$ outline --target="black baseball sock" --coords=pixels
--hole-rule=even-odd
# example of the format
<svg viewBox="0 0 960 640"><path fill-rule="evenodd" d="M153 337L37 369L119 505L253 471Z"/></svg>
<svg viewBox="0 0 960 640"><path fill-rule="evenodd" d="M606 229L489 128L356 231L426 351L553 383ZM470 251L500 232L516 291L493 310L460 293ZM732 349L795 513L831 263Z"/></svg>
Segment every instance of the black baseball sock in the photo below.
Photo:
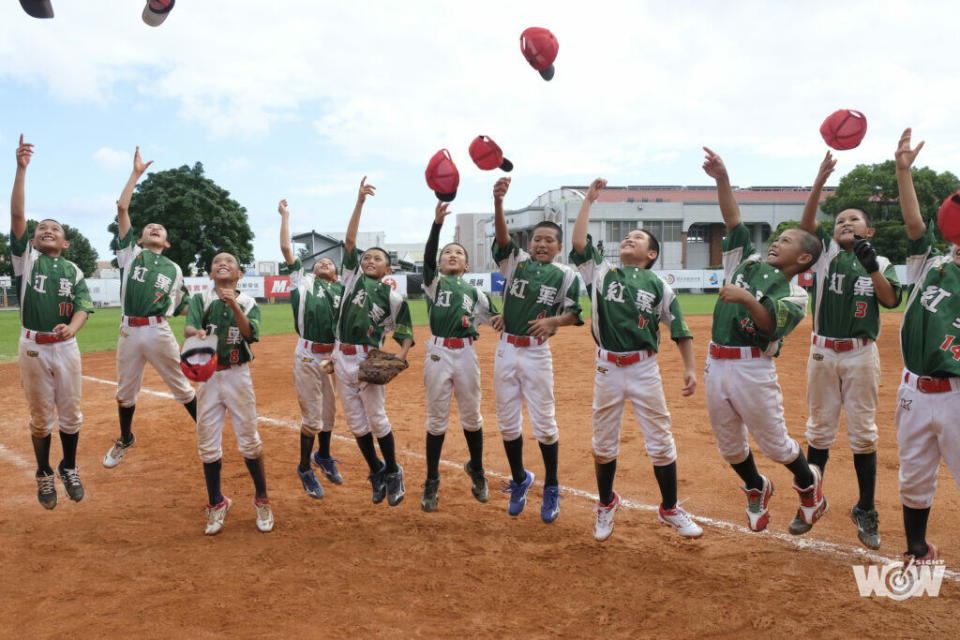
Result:
<svg viewBox="0 0 960 640"><path fill-rule="evenodd" d="M76 468L76 454L78 446L79 432L72 434L68 434L60 430L59 434L62 446L63 456L62 464L64 469L71 469Z"/></svg>
<svg viewBox="0 0 960 640"><path fill-rule="evenodd" d="M790 463L784 464L793 474L796 485L802 489L809 487L814 483L814 474L810 469L807 461L802 451L800 451L796 459Z"/></svg>
<svg viewBox="0 0 960 640"><path fill-rule="evenodd" d="M439 461L445 436L444 432L438 435L427 433L426 438L427 479L439 479Z"/></svg>
<svg viewBox="0 0 960 640"><path fill-rule="evenodd" d="M525 481L526 475L523 463L523 440L522 435L515 439L510 441L504 441L504 446L510 468L513 481L519 484Z"/></svg>
<svg viewBox="0 0 960 640"><path fill-rule="evenodd" d="M203 463L203 469L208 495L208 506L214 506L220 504L223 500L220 478L222 461L219 459L211 463Z"/></svg>
<svg viewBox="0 0 960 640"><path fill-rule="evenodd" d="M49 456L51 444L51 435L39 438L32 435L32 440L38 471L47 474L52 474L53 471L49 463Z"/></svg>
<svg viewBox="0 0 960 640"><path fill-rule="evenodd" d="M324 459L328 459L331 457L330 446L332 431L321 431L317 434L318 452L317 456Z"/></svg>
<svg viewBox="0 0 960 640"><path fill-rule="evenodd" d="M809 463L817 465L821 470L821 472L825 471L825 466L829 458L829 449L818 449L808 444L807 457Z"/></svg>
<svg viewBox="0 0 960 640"><path fill-rule="evenodd" d="M300 453L299 472L304 473L310 469L310 459L313 449L314 437L313 435L309 435L301 431L300 436Z"/></svg>
<svg viewBox="0 0 960 640"><path fill-rule="evenodd" d="M135 405L130 407L123 407L118 405L118 410L121 433L121 439L124 444L130 443L132 439L132 421L135 409Z"/></svg>
<svg viewBox="0 0 960 640"><path fill-rule="evenodd" d="M854 454L854 465L858 482L860 495L858 505L863 510L870 510L874 509L874 504L877 468L877 452L862 454Z"/></svg>
<svg viewBox="0 0 960 640"><path fill-rule="evenodd" d="M395 442L393 433L391 432L385 436L377 439L386 467L385 473L396 473L398 470L395 454Z"/></svg>
<svg viewBox="0 0 960 640"><path fill-rule="evenodd" d="M928 551L928 546L926 542L926 531L930 508L920 509L911 508L903 505L903 520L908 547L907 552L915 556L920 557L924 556Z"/></svg>
<svg viewBox="0 0 960 640"><path fill-rule="evenodd" d="M372 473L380 471L382 466L381 460L377 456L372 433L368 433L362 436L356 437L357 444Z"/></svg>
<svg viewBox="0 0 960 640"><path fill-rule="evenodd" d="M617 464L617 460L615 459L609 462L603 463L595 462L595 469L597 481L599 502L604 505L609 505L613 500L613 487Z"/></svg>
<svg viewBox="0 0 960 640"><path fill-rule="evenodd" d="M184 404L185 409L187 410L191 417L196 423L197 419L197 397L195 396L190 401Z"/></svg>
<svg viewBox="0 0 960 640"><path fill-rule="evenodd" d="M674 508L677 502L677 468L676 461L664 466L654 466L654 472L662 497L662 509L667 510Z"/></svg>
<svg viewBox="0 0 960 640"><path fill-rule="evenodd" d="M483 436L482 429L478 429L474 431L464 429L464 434L468 447L471 463L471 467L475 472L483 469L482 459L483 453Z"/></svg>
<svg viewBox="0 0 960 640"><path fill-rule="evenodd" d="M262 456L253 459L243 458L247 467L255 486L255 494L257 499L264 500L268 499L266 485L265 473L263 457Z"/></svg>
<svg viewBox="0 0 960 640"><path fill-rule="evenodd" d="M559 484L558 479L558 451L559 443L555 442L549 445L538 442L543 458L545 469L544 486L556 486Z"/></svg>
<svg viewBox="0 0 960 640"><path fill-rule="evenodd" d="M731 464L732 467L739 476L747 489L753 489L762 490L763 486L763 479L758 471L751 451L745 460L740 463Z"/></svg>

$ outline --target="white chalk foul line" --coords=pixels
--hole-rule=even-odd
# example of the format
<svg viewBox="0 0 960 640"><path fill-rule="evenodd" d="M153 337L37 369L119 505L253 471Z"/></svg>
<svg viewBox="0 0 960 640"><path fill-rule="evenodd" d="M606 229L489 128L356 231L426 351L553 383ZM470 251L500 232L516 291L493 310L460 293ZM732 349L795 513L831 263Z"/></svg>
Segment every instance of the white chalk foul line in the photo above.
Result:
<svg viewBox="0 0 960 640"><path fill-rule="evenodd" d="M780 542L798 549L856 559L863 563L880 564L888 564L902 561L902 557L889 557L880 555L861 548L812 538L799 537L770 531L754 532L745 526L726 521L691 514L691 518L699 523L713 528L725 530L754 537L763 537ZM621 498L621 508L653 512L658 510L658 505L649 505L627 499ZM596 502L599 498L597 494L561 485L560 489L564 493ZM258 416L258 422L269 424L299 431L301 425L264 416ZM943 576L955 582L960 582L960 572L947 569ZM141 393L172 399L172 394L145 389L141 389ZM116 386L116 382L83 375L85 379L98 383ZM423 454L401 448L402 454L422 459L426 458ZM455 462L441 459L440 463L446 467L461 469L462 465ZM487 470L487 475L503 480L510 481L510 476ZM338 440L350 442L355 440L351 437L333 434ZM5 450L0 444L0 455Z"/></svg>
<svg viewBox="0 0 960 640"><path fill-rule="evenodd" d="M0 444L0 458L7 460L16 466L21 468L30 469L34 467L29 461L18 454L6 448L4 445Z"/></svg>

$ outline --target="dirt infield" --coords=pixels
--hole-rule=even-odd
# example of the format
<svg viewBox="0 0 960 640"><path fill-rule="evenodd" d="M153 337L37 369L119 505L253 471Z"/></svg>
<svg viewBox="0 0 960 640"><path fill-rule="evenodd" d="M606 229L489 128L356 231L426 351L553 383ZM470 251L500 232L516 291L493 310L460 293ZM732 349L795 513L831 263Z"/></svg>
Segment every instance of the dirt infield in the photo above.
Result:
<svg viewBox="0 0 960 640"><path fill-rule="evenodd" d="M473 501L468 478L458 467L467 456L460 427L450 429L444 449L439 511L425 515L418 506L424 473L423 347L415 347L409 369L388 387L387 406L406 473L407 498L398 506L372 505L363 461L353 441L335 437L332 452L342 460L343 486L324 485L328 495L318 502L307 498L294 471L298 458L298 410L290 368L295 336L272 336L256 346L253 373L264 444L269 487L277 522L274 532L261 535L254 526L253 489L229 429L224 438L224 490L235 502L220 536L203 536L205 492L193 425L185 411L170 399L142 393L133 423L138 442L118 468L107 471L99 462L118 430L113 385L85 379L79 460L87 498L71 504L58 482L60 505L50 513L37 504L26 412L15 363L0 366L8 391L0 434L0 469L6 482L0 498L0 637L124 637L372 637L705 637L957 637L960 583L948 576L938 598L860 598L851 565L871 562L857 552L856 534L847 514L858 492L850 451L841 433L827 468L825 491L832 509L804 539L832 543L801 548L782 538L798 504L788 471L758 454L759 469L776 483L770 534L751 534L728 526L707 524L700 541L681 540L644 507L620 510L613 537L601 544L592 538L594 481L590 442L592 343L587 327L563 330L552 342L560 439L560 482L565 488L559 521L547 526L539 520L540 486L532 489L526 510L516 519L506 515L507 496L493 490L486 506ZM679 397L681 360L671 344L660 357L679 453L680 498L690 513L743 526L745 501L736 476L716 452L701 386L690 400ZM897 492L897 450L892 422L899 371L898 313L883 315L878 505L884 557L897 556L905 546ZM627 413L616 488L635 505L656 505L659 494L637 425ZM778 364L791 434L803 442L808 321L792 335ZM928 533L952 572L960 550L960 493L944 467ZM496 427L492 381L495 334L485 327L478 346L484 378L485 466L492 473L505 474L508 467ZM115 353L85 354L83 375L106 381L115 380ZM701 369L709 329L709 317L690 318ZM541 479L543 462L526 426L526 463ZM144 388L167 391L149 367ZM335 435L349 435L339 412Z"/></svg>

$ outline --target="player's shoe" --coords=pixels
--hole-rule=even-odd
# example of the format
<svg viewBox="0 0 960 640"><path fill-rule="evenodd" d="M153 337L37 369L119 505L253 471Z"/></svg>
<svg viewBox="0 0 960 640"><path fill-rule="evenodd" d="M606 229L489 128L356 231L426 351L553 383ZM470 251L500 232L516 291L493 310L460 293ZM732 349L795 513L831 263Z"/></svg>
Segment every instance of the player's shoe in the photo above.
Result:
<svg viewBox="0 0 960 640"><path fill-rule="evenodd" d="M402 466L397 465L398 470L393 473L385 473L385 480L387 491L387 498L389 506L395 506L403 500L405 494L404 477L404 471Z"/></svg>
<svg viewBox="0 0 960 640"><path fill-rule="evenodd" d="M748 489L744 486L741 486L747 497L748 504L746 510L750 530L758 532L764 530L769 522L769 502L774 490L774 486L772 482L762 475L761 477L763 481L762 489Z"/></svg>
<svg viewBox="0 0 960 640"><path fill-rule="evenodd" d="M57 494L54 481L54 476L52 473L48 474L38 471L37 470L36 479L38 487L37 498L39 503L46 509L51 510L55 508L57 504Z"/></svg>
<svg viewBox="0 0 960 640"><path fill-rule="evenodd" d="M595 506L596 517L594 533L595 539L599 541L605 540L612 534L614 527L614 514L621 504L621 500L619 494L614 491L612 500L609 504L604 505L598 500Z"/></svg>
<svg viewBox="0 0 960 640"><path fill-rule="evenodd" d="M216 506L207 505L206 509L207 521L207 525L205 531L205 535L214 535L220 532L223 527L226 515L232 505L232 501L224 495L222 501Z"/></svg>
<svg viewBox="0 0 960 640"><path fill-rule="evenodd" d="M335 484L343 484L343 478L338 469L337 464L341 461L332 457L326 458L319 457L319 449L313 454L313 461L321 470L324 476L331 482Z"/></svg>
<svg viewBox="0 0 960 640"><path fill-rule="evenodd" d="M905 565L921 563L935 563L938 559L938 553L934 545L927 543L927 553L922 556L916 556L908 551L904 552L903 556Z"/></svg>
<svg viewBox="0 0 960 640"><path fill-rule="evenodd" d="M512 480L503 483L503 488L502 492L510 495L508 511L511 516L518 516L525 508L527 492L534 482L535 476L530 470L524 470L526 475L524 481L519 484Z"/></svg>
<svg viewBox="0 0 960 640"><path fill-rule="evenodd" d="M126 451L135 444L136 440L135 435L131 434L131 439L129 443L123 443L122 438L118 438L108 451L103 460L103 467L112 468L119 465Z"/></svg>
<svg viewBox="0 0 960 640"><path fill-rule="evenodd" d="M878 530L878 524L879 518L876 509L865 510L860 508L856 503L851 509L850 514L851 518L857 527L858 533L858 537L865 546L873 550L877 550L881 547L881 542Z"/></svg>
<svg viewBox="0 0 960 640"><path fill-rule="evenodd" d="M386 496L387 490L385 478L385 474L386 464L382 461L380 461L380 469L369 474L368 479L371 483L372 487L372 501L374 504L378 504L383 501Z"/></svg>
<svg viewBox="0 0 960 640"><path fill-rule="evenodd" d="M551 523L556 520L559 515L559 503L560 497L558 485L544 486L543 492L541 510L541 518L544 523Z"/></svg>
<svg viewBox="0 0 960 640"><path fill-rule="evenodd" d="M270 532L274 526L274 518L270 504L267 499L255 499L254 504L256 511L256 525L259 531L264 532Z"/></svg>
<svg viewBox="0 0 960 640"><path fill-rule="evenodd" d="M301 472L298 464L297 473L302 483L304 490L311 498L318 499L323 498L325 494L324 489L317 479L313 470L309 469L305 472Z"/></svg>
<svg viewBox="0 0 960 640"><path fill-rule="evenodd" d="M662 504L658 507L658 520L665 525L674 528L680 536L693 539L701 536L703 532L701 527L695 523L687 512L677 503L672 509L668 510L663 509Z"/></svg>
<svg viewBox="0 0 960 640"><path fill-rule="evenodd" d="M465 472L471 477L472 481L471 491L476 500L482 503L488 502L489 498L489 491L484 469L482 468L475 470L472 467L472 460L468 460L464 465Z"/></svg>
<svg viewBox="0 0 960 640"><path fill-rule="evenodd" d="M823 495L822 488L823 480L820 468L816 465L810 463L809 467L814 477L814 483L805 488L798 487L794 482L793 487L800 497L800 505L795 520L799 519L807 525L806 532L828 511L828 503ZM794 526L789 528L792 534L796 535ZM798 532L800 527L795 527Z"/></svg>
<svg viewBox="0 0 960 640"><path fill-rule="evenodd" d="M427 478L425 482L423 494L421 500L421 507L424 512L434 512L438 507L438 500L439 478Z"/></svg>
<svg viewBox="0 0 960 640"><path fill-rule="evenodd" d="M82 500L84 496L84 489L80 480L78 472L78 467L70 469L63 467L63 461L57 466L57 473L61 480L71 500L78 502Z"/></svg>

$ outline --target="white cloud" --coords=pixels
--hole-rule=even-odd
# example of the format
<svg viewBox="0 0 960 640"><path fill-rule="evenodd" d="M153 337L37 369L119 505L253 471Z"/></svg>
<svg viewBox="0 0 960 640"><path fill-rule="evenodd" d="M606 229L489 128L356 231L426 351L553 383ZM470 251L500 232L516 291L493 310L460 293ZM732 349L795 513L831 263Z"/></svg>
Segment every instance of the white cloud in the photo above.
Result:
<svg viewBox="0 0 960 640"><path fill-rule="evenodd" d="M250 160L245 156L232 156L227 158L224 164L225 171L238 172L247 170L252 166Z"/></svg>
<svg viewBox="0 0 960 640"><path fill-rule="evenodd" d="M110 147L102 147L93 154L92 159L101 167L111 171L128 170L132 168L132 157L129 152L108 148Z"/></svg>

